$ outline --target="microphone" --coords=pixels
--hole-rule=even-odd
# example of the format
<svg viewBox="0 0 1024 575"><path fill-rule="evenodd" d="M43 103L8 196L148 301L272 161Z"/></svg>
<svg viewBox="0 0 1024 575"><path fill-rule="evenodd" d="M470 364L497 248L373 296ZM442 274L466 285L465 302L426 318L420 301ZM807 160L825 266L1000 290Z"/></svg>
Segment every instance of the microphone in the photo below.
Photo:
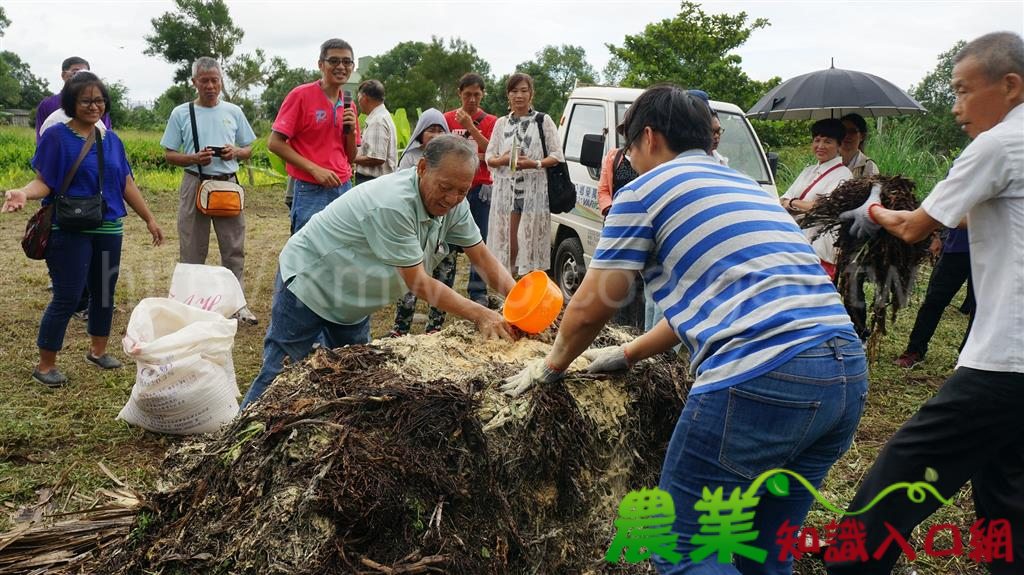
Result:
<svg viewBox="0 0 1024 575"><path fill-rule="evenodd" d="M343 101L343 109L346 110L350 107L352 100L352 94L348 91L344 91L342 99ZM343 128L343 134L350 134L352 129L351 125L345 124Z"/></svg>

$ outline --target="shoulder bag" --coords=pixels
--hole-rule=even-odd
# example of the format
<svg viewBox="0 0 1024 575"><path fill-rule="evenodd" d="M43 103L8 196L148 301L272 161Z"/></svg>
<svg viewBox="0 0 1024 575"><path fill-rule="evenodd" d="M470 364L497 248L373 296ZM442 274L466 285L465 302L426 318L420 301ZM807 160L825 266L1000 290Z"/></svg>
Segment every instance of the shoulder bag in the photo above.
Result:
<svg viewBox="0 0 1024 575"><path fill-rule="evenodd" d="M549 201L549 211L556 214L570 212L576 205L576 189L571 179L565 162L560 162L555 166L546 168L547 184L547 190ZM548 157L548 153L545 139L543 121L546 114L538 113L536 117L544 158Z"/></svg>
<svg viewBox="0 0 1024 575"><path fill-rule="evenodd" d="M40 208L28 221L21 243L25 255L30 259L39 260L45 259L45 255L52 226L54 204L50 203ZM75 162L66 175L58 195L62 197L95 139L95 133L88 138Z"/></svg>
<svg viewBox="0 0 1024 575"><path fill-rule="evenodd" d="M197 164L200 182L197 187L196 198L196 207L203 214L213 217L233 217L241 214L244 206L244 188L236 182L219 179L208 179L203 176L201 166ZM194 102L189 102L189 108L193 139L196 153L200 152Z"/></svg>
<svg viewBox="0 0 1024 575"><path fill-rule="evenodd" d="M66 177L61 189L54 199L54 221L62 230L79 231L97 228L102 225L104 213L107 206L102 194L103 182L104 158L102 137L98 128L94 126L94 131L87 139L76 163ZM96 194L85 196L67 196L66 192L70 185L71 180L87 153L95 142L98 170Z"/></svg>

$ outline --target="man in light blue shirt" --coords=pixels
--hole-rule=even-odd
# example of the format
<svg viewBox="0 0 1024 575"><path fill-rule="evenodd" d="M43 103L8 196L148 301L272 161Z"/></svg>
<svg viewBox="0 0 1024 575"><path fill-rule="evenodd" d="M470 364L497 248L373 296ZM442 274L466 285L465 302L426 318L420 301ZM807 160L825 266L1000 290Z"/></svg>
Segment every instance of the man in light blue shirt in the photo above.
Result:
<svg viewBox="0 0 1024 575"><path fill-rule="evenodd" d="M461 137L446 135L431 139L415 169L403 170L359 185L330 203L289 239L280 255L270 325L265 339L263 366L243 401L243 408L258 398L281 370L285 355L297 362L307 356L320 337L329 347L369 343L369 316L409 291L438 308L473 321L484 336L513 340L516 334L500 314L457 294L454 290L429 275L435 266L447 255L448 244L460 246L491 287L506 296L516 282L484 244L465 200L478 165L477 150Z"/></svg>
<svg viewBox="0 0 1024 575"><path fill-rule="evenodd" d="M179 258L182 263L205 264L208 253L211 222L216 233L223 267L230 269L243 287L245 221L244 213L231 217L212 217L200 212L196 205L196 196L201 180L219 179L237 182L238 160L248 159L252 153L251 144L257 138L241 109L235 104L219 100L222 84L221 70L215 59L201 56L193 65L193 84L199 94L195 101L177 106L171 113L161 141L167 163L185 168L179 191L178 230L179 234ZM237 312L238 319L249 324L257 324L257 319L246 306ZM193 134L191 113L193 109L199 144L197 149Z"/></svg>

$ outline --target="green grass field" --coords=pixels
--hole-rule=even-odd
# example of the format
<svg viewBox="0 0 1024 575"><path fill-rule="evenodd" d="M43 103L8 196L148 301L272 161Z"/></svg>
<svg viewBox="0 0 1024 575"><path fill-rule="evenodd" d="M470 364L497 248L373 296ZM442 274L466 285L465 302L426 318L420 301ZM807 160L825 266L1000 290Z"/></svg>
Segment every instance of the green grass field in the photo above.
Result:
<svg viewBox="0 0 1024 575"><path fill-rule="evenodd" d="M100 462L132 486L141 489L153 488L164 451L181 439L153 434L114 420L129 396L135 373L132 365L107 373L86 363L87 339L84 323L72 319L58 363L72 383L60 390L50 390L31 381L30 374L37 359L35 340L41 315L50 298L45 263L25 258L18 243L30 212L0 215L0 295L6 303L0 334L0 464L0 531L10 527L9 512L36 499L36 491L62 482L61 493L88 493L113 484L98 468ZM929 269L921 273L908 307L892 325L871 366L871 388L867 406L853 447L833 468L821 491L834 505L845 506L887 439L936 390L953 368L967 321L953 306L948 309L931 344L927 361L909 371L893 367L892 360L902 351L925 290ZM166 236L163 247L151 248L145 227L136 216L127 218L110 351L127 363L119 343L131 311L140 298L166 295L177 254L176 213L178 173L161 170L137 170L138 181ZM282 200L283 187L264 174L247 197L247 256L245 276L250 307L262 321L257 327L240 326L235 342L234 359L238 383L244 391L259 369L277 257L288 236L288 215ZM964 558L937 559L924 556L920 538L915 546L920 556L914 567L920 575L983 572ZM955 505L942 509L925 524L953 523L965 532L974 519L968 487L955 496ZM0 189L22 186L31 175L27 168L0 163ZM385 309L373 316L372 336L381 336L390 328L394 310ZM804 525L822 528L834 517L816 504ZM819 562L803 560L797 564L797 573L823 573ZM12 128L0 129L0 160L9 150ZM460 264L459 284L465 289L465 264ZM218 264L216 247L211 244L212 264Z"/></svg>

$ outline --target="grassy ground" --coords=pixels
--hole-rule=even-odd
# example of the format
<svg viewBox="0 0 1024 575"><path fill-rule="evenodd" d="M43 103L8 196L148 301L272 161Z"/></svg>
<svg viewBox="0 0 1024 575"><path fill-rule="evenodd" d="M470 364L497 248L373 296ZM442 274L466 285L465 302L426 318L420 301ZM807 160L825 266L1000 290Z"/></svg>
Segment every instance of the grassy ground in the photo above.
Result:
<svg viewBox="0 0 1024 575"><path fill-rule="evenodd" d="M152 488L163 452L178 439L151 434L114 420L128 398L135 378L132 366L106 373L85 363L87 340L84 323L72 320L58 364L73 383L62 390L51 391L29 380L36 358L35 340L39 319L50 298L45 263L25 259L18 244L28 214L0 215L0 296L8 303L0 327L0 451L0 505L10 510L36 499L35 490L53 486L62 477L65 494L70 485L81 494L112 485L96 464L102 463L135 488ZM887 439L935 391L954 366L958 348L966 328L966 318L950 307L933 339L927 362L909 371L897 369L890 363L903 349L926 286L928 270L923 270L909 307L893 325L871 367L871 393L854 445L829 475L821 492L835 505L845 506ZM125 239L110 350L124 361L119 341L134 305L144 297L165 296L178 252L175 220L177 175L155 171L139 173L139 182L168 239L163 247L150 248L145 227L136 217L126 219ZM288 235L288 220L280 185L262 185L247 196L247 297L261 324L255 327L240 326L235 342L234 358L238 382L244 390L259 368L277 256ZM940 510L927 524L949 522L964 530L974 521L968 489L956 497L956 505ZM916 544L920 557L914 565L919 574L978 573L972 564L958 558L945 563L924 556L922 543ZM0 166L0 190L22 185L29 176L27 169ZM388 309L374 315L372 333L376 337L390 329L393 310ZM816 505L805 524L821 529L834 517ZM798 562L798 573L822 573L816 561ZM6 513L0 513L0 530L11 526ZM460 264L459 282L464 286L465 266Z"/></svg>

